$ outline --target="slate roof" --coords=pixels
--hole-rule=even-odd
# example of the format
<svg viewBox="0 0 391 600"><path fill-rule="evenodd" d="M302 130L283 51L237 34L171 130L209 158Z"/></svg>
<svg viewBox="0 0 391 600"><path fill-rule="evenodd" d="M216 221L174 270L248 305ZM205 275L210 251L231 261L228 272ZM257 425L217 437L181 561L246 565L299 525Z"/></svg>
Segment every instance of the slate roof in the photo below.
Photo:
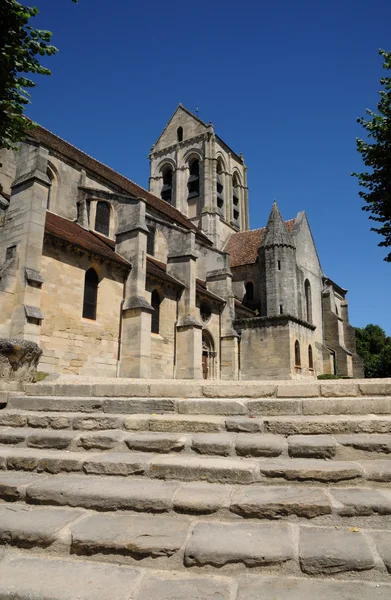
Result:
<svg viewBox="0 0 391 600"><path fill-rule="evenodd" d="M227 243L224 249L230 256L230 266L233 268L245 265L253 264L257 261L259 249L263 242L266 229L266 227L258 229L245 231L232 234ZM288 232L291 232L296 219L292 219L285 222Z"/></svg>
<svg viewBox="0 0 391 600"><path fill-rule="evenodd" d="M113 250L114 241L106 240L101 236L93 232L84 229L76 223L48 211L46 215L45 231L45 235L50 236L65 241L74 246L103 257L108 260L129 268L131 264Z"/></svg>
<svg viewBox="0 0 391 600"><path fill-rule="evenodd" d="M59 153L70 160L75 162L89 172L99 176L131 196L143 198L152 209L161 214L170 220L177 223L183 227L192 230L207 244L212 245L211 240L204 234L185 216L178 210L166 202L150 193L127 178L121 175L109 167L98 161L64 140L42 127L39 126L29 132L28 136L38 141L49 148Z"/></svg>

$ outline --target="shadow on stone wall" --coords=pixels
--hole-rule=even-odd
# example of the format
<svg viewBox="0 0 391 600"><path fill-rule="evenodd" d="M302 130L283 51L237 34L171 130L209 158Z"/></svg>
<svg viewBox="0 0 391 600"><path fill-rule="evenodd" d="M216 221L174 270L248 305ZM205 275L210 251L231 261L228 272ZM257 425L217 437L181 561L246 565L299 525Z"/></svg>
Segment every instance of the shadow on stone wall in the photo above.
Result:
<svg viewBox="0 0 391 600"><path fill-rule="evenodd" d="M25 340L0 338L0 381L10 381L31 382L36 372L39 360L42 354L41 348L34 342Z"/></svg>

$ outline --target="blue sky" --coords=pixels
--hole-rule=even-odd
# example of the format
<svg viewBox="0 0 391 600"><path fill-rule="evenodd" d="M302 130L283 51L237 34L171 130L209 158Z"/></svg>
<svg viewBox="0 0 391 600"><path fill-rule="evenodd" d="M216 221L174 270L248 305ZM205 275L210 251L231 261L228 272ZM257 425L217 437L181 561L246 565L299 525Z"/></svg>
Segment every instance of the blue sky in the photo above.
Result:
<svg viewBox="0 0 391 600"><path fill-rule="evenodd" d="M356 152L355 138L363 133L355 118L364 114L366 108L376 108L382 71L378 48L391 49L391 0L317 0L276 0L272 2L249 0L201 0L187 3L173 0L141 2L125 0L80 0L77 6L69 0L35 0L42 14L35 19L36 26L54 31L53 42L61 51L55 56L44 60L54 75L40 78L27 113L37 122L147 188L149 171L148 152L180 101L192 112L198 107L200 119L213 122L216 132L237 152L243 152L248 169L251 229L264 226L274 198L286 220L306 210L325 274L349 290L351 324L362 327L371 322L379 324L391 335L391 265L383 261L386 251L376 245L382 238L369 230L373 224L361 207L357 183L349 173L362 170L360 155Z"/></svg>

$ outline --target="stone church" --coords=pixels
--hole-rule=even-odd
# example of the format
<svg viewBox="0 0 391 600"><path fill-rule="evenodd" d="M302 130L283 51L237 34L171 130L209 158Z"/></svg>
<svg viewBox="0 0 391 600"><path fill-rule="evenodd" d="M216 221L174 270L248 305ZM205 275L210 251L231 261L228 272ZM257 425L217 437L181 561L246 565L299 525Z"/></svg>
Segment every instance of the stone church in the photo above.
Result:
<svg viewBox="0 0 391 600"><path fill-rule="evenodd" d="M356 353L354 330L349 323L346 290L324 275L305 212L285 222L275 202L265 228L249 230L247 171L242 155L236 154L215 132L212 123L206 124L180 104L151 151L149 192L40 126L30 132L18 151L0 151L0 337L36 341L43 351L39 367L40 371L85 375L153 378L249 380L260 379L304 379L327 373L353 377L362 376L361 360Z"/></svg>

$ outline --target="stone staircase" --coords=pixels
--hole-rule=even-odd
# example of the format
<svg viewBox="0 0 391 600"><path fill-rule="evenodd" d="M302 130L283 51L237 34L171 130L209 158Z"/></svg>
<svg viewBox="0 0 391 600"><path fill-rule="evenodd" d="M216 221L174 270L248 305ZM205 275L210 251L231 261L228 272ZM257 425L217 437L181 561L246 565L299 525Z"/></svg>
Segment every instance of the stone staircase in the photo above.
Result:
<svg viewBox="0 0 391 600"><path fill-rule="evenodd" d="M375 380L314 383L268 382L215 383L120 380L90 380L79 384L80 379L60 378L53 382L27 385L25 392L0 395L0 599L92 600L264 600L367 600L391 598L391 380Z"/></svg>

